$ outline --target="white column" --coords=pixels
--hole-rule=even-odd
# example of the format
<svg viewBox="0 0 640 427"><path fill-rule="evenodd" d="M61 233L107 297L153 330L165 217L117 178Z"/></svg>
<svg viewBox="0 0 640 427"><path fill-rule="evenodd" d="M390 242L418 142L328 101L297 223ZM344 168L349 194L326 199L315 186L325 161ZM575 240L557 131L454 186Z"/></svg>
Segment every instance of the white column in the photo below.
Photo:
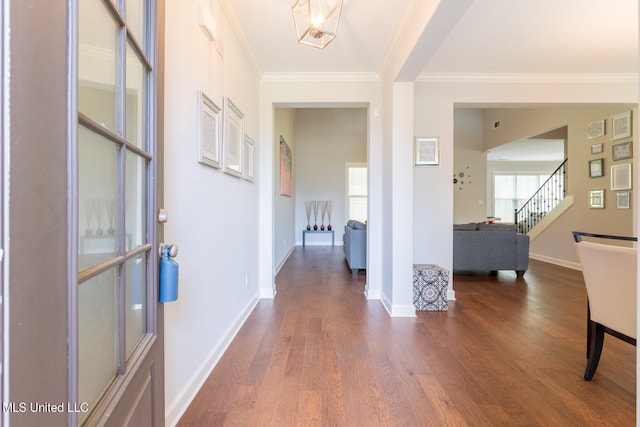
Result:
<svg viewBox="0 0 640 427"><path fill-rule="evenodd" d="M392 208L391 213L392 241L391 264L392 292L391 309L390 316L395 317L415 317L412 290L413 260L413 162L414 114L414 82L398 82L393 84L392 105L392 164L391 176L392 180L391 193Z"/></svg>

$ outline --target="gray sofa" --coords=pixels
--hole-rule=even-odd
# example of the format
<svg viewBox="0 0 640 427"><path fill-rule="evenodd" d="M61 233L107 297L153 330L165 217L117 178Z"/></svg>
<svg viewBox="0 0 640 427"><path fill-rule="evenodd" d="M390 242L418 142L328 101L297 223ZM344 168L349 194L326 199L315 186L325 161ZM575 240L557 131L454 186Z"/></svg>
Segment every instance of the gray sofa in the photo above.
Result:
<svg viewBox="0 0 640 427"><path fill-rule="evenodd" d="M357 274L359 269L366 269L366 238L367 228L366 224L355 220L349 220L345 226L343 238L344 246L344 252L346 260L353 274Z"/></svg>
<svg viewBox="0 0 640 427"><path fill-rule="evenodd" d="M518 233L515 224L499 224L472 223L468 224L453 224L453 271L482 271L515 270L518 276L522 276L528 268L529 248L529 236Z"/></svg>

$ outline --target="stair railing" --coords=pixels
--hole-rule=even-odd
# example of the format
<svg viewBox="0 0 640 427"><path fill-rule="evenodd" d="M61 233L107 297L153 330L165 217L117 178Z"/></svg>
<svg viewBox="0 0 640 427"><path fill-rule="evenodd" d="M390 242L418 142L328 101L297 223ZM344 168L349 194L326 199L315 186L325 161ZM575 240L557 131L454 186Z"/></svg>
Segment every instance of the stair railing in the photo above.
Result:
<svg viewBox="0 0 640 427"><path fill-rule="evenodd" d="M568 158L563 161L563 162L540 187L528 201L519 209L515 209L515 222L520 233L526 234L563 200L566 194L566 171Z"/></svg>

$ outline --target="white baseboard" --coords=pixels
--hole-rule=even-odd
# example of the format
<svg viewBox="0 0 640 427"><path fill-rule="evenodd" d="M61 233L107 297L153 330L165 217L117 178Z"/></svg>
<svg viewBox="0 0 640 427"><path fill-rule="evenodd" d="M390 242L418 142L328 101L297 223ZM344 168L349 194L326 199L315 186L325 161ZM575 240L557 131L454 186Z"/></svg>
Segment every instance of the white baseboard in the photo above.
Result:
<svg viewBox="0 0 640 427"><path fill-rule="evenodd" d="M165 425L172 427L176 425L204 383L208 378L220 359L243 325L257 304L259 300L258 298L253 298L230 327L227 332L215 346L194 373L181 391L177 394L176 398L165 407Z"/></svg>
<svg viewBox="0 0 640 427"><path fill-rule="evenodd" d="M412 304L405 305L395 304L392 306L391 317L416 317L416 313L415 306Z"/></svg>
<svg viewBox="0 0 640 427"><path fill-rule="evenodd" d="M260 299L274 299L276 294L276 292L275 285L272 285L272 288L261 288L260 291Z"/></svg>
<svg viewBox="0 0 640 427"><path fill-rule="evenodd" d="M386 296L387 295L382 295L380 299L384 307L388 313L390 317L416 317L415 308L413 305L408 305L392 304Z"/></svg>
<svg viewBox="0 0 640 427"><path fill-rule="evenodd" d="M560 266L576 270L582 270L580 263L577 263L565 260L559 259L538 254L530 253L529 258L540 261Z"/></svg>
<svg viewBox="0 0 640 427"><path fill-rule="evenodd" d="M296 246L294 244L289 250L282 260L277 266L274 272L274 276L276 276L284 265L295 249Z"/></svg>
<svg viewBox="0 0 640 427"><path fill-rule="evenodd" d="M379 289L371 289L368 284L365 287L365 295L368 300L380 300L381 298L381 290Z"/></svg>
<svg viewBox="0 0 640 427"><path fill-rule="evenodd" d="M389 315L391 315L391 303L387 297L383 294L381 294L380 300L383 306Z"/></svg>
<svg viewBox="0 0 640 427"><path fill-rule="evenodd" d="M331 247L332 246L331 241L325 242L320 241L318 242L312 242L306 241L305 243L305 247L314 246L322 246L327 247L327 246ZM336 241L334 245L335 247L339 247L343 246L343 242L341 241ZM302 242L300 241L301 242L296 242L297 245L302 247Z"/></svg>
<svg viewBox="0 0 640 427"><path fill-rule="evenodd" d="M449 288L447 290L447 300L451 301L452 300L456 300L455 293L455 292L453 289Z"/></svg>

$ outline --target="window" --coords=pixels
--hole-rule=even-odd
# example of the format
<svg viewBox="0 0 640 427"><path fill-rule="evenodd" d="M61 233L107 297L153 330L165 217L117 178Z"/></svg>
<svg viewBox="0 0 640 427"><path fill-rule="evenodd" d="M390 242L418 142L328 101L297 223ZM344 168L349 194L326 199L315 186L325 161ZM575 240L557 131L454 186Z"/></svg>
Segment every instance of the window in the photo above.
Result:
<svg viewBox="0 0 640 427"><path fill-rule="evenodd" d="M347 164L346 168L347 170L346 176L347 180L346 184L347 190L347 201L346 205L347 211L347 219L352 219L364 222L367 220L367 166L360 164Z"/></svg>
<svg viewBox="0 0 640 427"><path fill-rule="evenodd" d="M494 174L494 216L498 218L503 222L514 222L514 210L518 209L531 198L540 187L549 177L549 175L544 175Z"/></svg>

